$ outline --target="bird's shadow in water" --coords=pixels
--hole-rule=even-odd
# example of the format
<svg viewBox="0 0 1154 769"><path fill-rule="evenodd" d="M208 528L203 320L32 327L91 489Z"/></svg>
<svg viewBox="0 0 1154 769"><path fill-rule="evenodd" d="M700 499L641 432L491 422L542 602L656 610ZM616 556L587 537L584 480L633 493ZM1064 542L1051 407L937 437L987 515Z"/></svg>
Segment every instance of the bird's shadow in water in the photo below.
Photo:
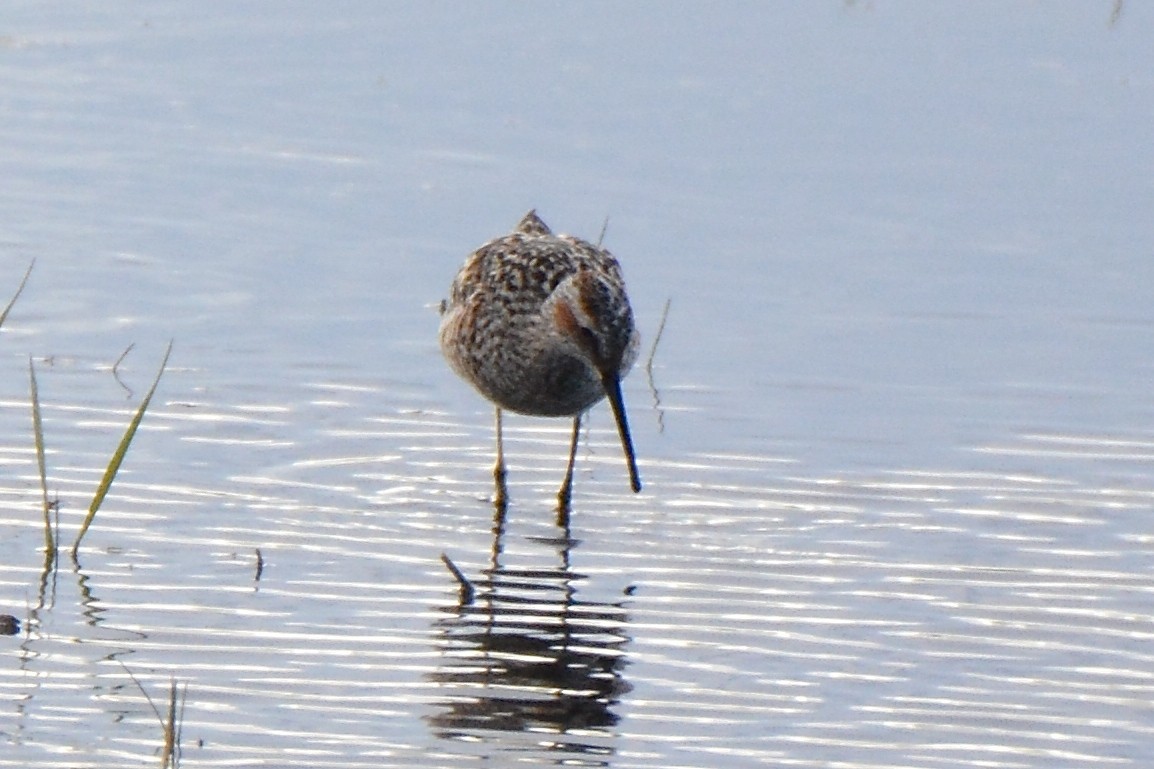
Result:
<svg viewBox="0 0 1154 769"><path fill-rule="evenodd" d="M470 746L470 751L563 754L585 766L605 766L614 752L615 705L631 688L624 675L628 642L626 601L598 602L579 599L578 583L588 578L571 570L570 555L576 544L566 526L559 526L557 537L524 537L514 541L516 553L506 551L506 510L500 505L496 507L489 567L463 591L461 603L439 608L444 615L433 624L442 661L428 677L441 691L440 711L426 718L437 738Z"/></svg>

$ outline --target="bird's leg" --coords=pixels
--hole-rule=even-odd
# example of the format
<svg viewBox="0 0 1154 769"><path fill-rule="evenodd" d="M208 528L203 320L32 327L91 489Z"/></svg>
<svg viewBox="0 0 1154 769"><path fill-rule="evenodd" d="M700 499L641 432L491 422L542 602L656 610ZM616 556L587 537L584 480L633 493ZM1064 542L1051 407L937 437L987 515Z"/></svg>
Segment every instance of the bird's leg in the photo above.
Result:
<svg viewBox="0 0 1154 769"><path fill-rule="evenodd" d="M574 417L571 441L566 472L557 496L558 502L558 524L567 527L570 508L571 494L574 466L580 432L581 414Z"/></svg>
<svg viewBox="0 0 1154 769"><path fill-rule="evenodd" d="M503 516L507 502L506 469L503 453L502 420L502 413L500 408L496 408L495 426L496 430L496 462L494 468L495 494L494 504L499 513Z"/></svg>

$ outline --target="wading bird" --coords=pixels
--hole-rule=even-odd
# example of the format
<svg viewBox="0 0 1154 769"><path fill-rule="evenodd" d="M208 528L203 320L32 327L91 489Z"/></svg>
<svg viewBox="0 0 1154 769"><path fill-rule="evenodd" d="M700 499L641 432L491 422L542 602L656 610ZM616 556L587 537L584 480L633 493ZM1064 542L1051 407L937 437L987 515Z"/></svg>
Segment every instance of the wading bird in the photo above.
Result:
<svg viewBox="0 0 1154 769"><path fill-rule="evenodd" d="M506 496L501 417L503 409L527 415L574 418L566 473L558 494L559 512L567 514L582 414L603 398L609 399L623 448L633 492L641 488L620 385L636 359L639 341L618 261L607 251L575 236L555 235L533 210L528 212L511 233L482 245L468 257L451 286L449 299L443 303L439 337L442 351L453 370L496 406L497 461L494 471L498 506L504 507Z"/></svg>

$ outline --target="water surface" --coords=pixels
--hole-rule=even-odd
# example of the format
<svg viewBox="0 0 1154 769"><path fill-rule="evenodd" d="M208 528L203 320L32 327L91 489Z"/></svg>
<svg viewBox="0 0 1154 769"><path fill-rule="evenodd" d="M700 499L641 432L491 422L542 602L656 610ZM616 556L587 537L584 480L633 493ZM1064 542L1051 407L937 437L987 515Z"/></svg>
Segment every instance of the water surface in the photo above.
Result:
<svg viewBox="0 0 1154 769"><path fill-rule="evenodd" d="M20 632L0 639L0 767L116 767L157 764L162 732L142 690L161 705L174 678L184 691L181 763L187 766L1024 767L1147 766L1153 757L1151 427L1151 153L1140 127L1154 123L1150 11L1141 5L834 3L789 9L750 3L676 11L657 3L563 7L252 3L201 13L181 5L108 3L78 11L15 2L0 29L0 296L35 258L32 278L0 335L0 612L21 620ZM580 455L570 528L556 526L553 498L563 467L567 424L519 417L508 421L511 503L503 515L491 505L492 413L439 359L436 306L467 251L510 228L533 206L557 230L604 238L622 262L646 347L625 389L646 489L631 495L608 411L595 409ZM40 380L51 497L59 499L61 538L69 546L103 469L171 338L174 357L124 466L75 563L45 564L28 395L29 356ZM476 592L466 603L442 553ZM669 320L646 371L666 300Z"/></svg>

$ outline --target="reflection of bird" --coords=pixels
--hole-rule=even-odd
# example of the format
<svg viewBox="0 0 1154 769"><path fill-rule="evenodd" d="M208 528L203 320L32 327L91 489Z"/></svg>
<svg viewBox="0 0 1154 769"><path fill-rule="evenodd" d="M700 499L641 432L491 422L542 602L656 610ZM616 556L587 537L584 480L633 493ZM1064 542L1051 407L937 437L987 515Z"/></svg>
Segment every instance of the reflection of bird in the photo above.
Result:
<svg viewBox="0 0 1154 769"><path fill-rule="evenodd" d="M451 367L496 406L497 460L495 471L498 505L505 501L501 409L532 415L574 417L568 465L558 497L563 512L568 506L581 414L607 396L615 417L634 492L641 488L619 382L637 358L638 339L619 264L609 252L573 236L557 235L531 210L510 234L486 243L470 255L453 282L440 327L440 345Z"/></svg>
<svg viewBox="0 0 1154 769"><path fill-rule="evenodd" d="M505 551L505 509L498 507L494 515L489 566L472 581L443 554L442 559L464 590L456 604L440 608L444 616L434 623L441 662L425 676L435 686L438 712L425 716L439 738L478 746L474 756L512 753L535 766L567 764L608 767L613 763L618 703L633 687L625 675L630 641L627 599L611 602L583 599L580 587L588 577L572 570L571 552L578 542L567 535L557 538L526 538L516 552L516 568L501 562ZM556 761L559 753L573 756L573 762Z"/></svg>
<svg viewBox="0 0 1154 769"><path fill-rule="evenodd" d="M578 598L575 583L583 577L561 569L496 569L477 584L482 592L476 603L442 607L443 617L435 623L442 663L427 674L443 699L439 712L426 716L441 738L467 738L495 747L514 743L501 733L520 732L535 736L531 743L539 749L550 734L579 753L603 749L619 719L616 708L633 686L625 676L629 638L626 604L594 602Z"/></svg>

